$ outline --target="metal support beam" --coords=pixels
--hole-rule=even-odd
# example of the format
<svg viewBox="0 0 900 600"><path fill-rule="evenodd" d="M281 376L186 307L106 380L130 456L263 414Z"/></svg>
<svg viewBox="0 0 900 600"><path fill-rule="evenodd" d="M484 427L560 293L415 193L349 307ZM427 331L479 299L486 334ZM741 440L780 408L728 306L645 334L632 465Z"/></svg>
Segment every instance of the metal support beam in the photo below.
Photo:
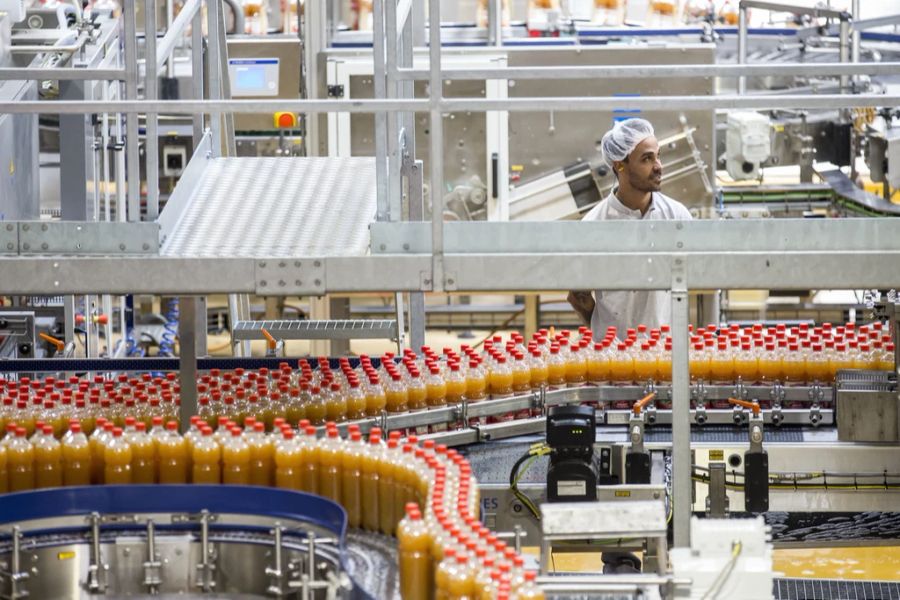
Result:
<svg viewBox="0 0 900 600"><path fill-rule="evenodd" d="M737 48L737 61L739 65L744 65L747 61L747 46L748 24L748 10L744 2L741 2L739 10L738 35ZM746 76L739 76L737 91L739 95L743 95L746 91Z"/></svg>
<svg viewBox="0 0 900 600"><path fill-rule="evenodd" d="M442 112L441 41L440 29L441 9L440 0L429 0L429 46L430 88L429 96L430 108L430 139L431 143L430 164L430 195L432 211L432 260L431 289L435 291L444 290L443 225L443 120Z"/></svg>
<svg viewBox="0 0 900 600"><path fill-rule="evenodd" d="M140 176L138 114L128 112L126 118L126 163L127 205L127 219L131 221L137 221L141 220L140 211ZM125 69L127 76L125 84L126 98L131 101L137 101L138 75L136 17L136 0L125 0L123 7L125 59ZM116 108L110 110L101 112L116 112Z"/></svg>
<svg viewBox="0 0 900 600"><path fill-rule="evenodd" d="M690 547L690 522L692 498L690 432L690 392L688 326L689 318L689 300L685 272L685 257L679 257L674 260L672 298L672 334L673 340L672 361L673 495L673 539L675 547Z"/></svg>
<svg viewBox="0 0 900 600"><path fill-rule="evenodd" d="M375 140L377 206L376 219L382 221L390 219L388 189L389 191L388 175L389 171L388 162L388 122L386 113L377 113L375 117ZM385 28L385 21L384 0L374 0L373 9L373 54L374 72L373 89L375 99L384 99L388 97L386 77Z"/></svg>
<svg viewBox="0 0 900 600"><path fill-rule="evenodd" d="M181 401L179 416L180 420L180 429L182 433L186 432L192 415L198 414L197 375L197 331L198 309L203 302L192 296L180 297L179 306L180 377ZM205 339L205 309L203 315Z"/></svg>
<svg viewBox="0 0 900 600"><path fill-rule="evenodd" d="M851 48L851 42L850 38L851 34L849 18L842 18L840 22L839 38L840 54L840 61L845 64L850 62ZM840 79L842 92L846 92L849 85L850 77L847 75L842 75Z"/></svg>
<svg viewBox="0 0 900 600"><path fill-rule="evenodd" d="M488 0L488 46L502 46L503 40L503 29L502 18L503 14L502 5L502 0Z"/></svg>
<svg viewBox="0 0 900 600"><path fill-rule="evenodd" d="M147 194L147 219L151 221L155 220L159 213L159 192L158 135L158 114L149 111L146 115L145 128L145 159ZM149 101L156 101L158 97L157 37L156 0L145 0L144 5L145 27L145 78L144 91L145 99Z"/></svg>
<svg viewBox="0 0 900 600"><path fill-rule="evenodd" d="M202 100L204 96L204 41L202 29L203 21L202 11L197 10L192 18L191 44L192 78L191 76L193 99ZM204 115L201 111L193 115L193 149L197 148L204 133Z"/></svg>
<svg viewBox="0 0 900 600"><path fill-rule="evenodd" d="M164 36L159 42L156 53L156 68L158 72L165 64L174 50L177 41L184 31L187 26L188 22L193 22L195 15L199 14L202 0L187 0L178 15L167 30ZM200 32L202 36L202 28Z"/></svg>

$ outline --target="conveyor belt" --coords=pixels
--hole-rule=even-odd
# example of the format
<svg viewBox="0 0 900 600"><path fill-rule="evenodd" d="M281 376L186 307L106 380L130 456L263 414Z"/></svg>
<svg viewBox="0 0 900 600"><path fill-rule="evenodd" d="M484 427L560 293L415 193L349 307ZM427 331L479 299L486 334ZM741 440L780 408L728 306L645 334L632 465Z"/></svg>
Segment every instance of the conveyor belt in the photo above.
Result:
<svg viewBox="0 0 900 600"><path fill-rule="evenodd" d="M724 443L747 443L747 430L745 426L719 426L692 427L691 436L691 442ZM794 428L765 428L766 442L803 442L803 430ZM645 429L645 442L651 443L672 442L672 432L671 427L655 426Z"/></svg>
<svg viewBox="0 0 900 600"><path fill-rule="evenodd" d="M775 600L900 600L900 582L856 581L852 580L776 579L773 591Z"/></svg>
<svg viewBox="0 0 900 600"><path fill-rule="evenodd" d="M825 171L817 171L818 175L832 188L837 196L844 201L856 206L861 211L877 215L892 216L900 216L900 205L896 205L882 197L874 195L859 188L839 168Z"/></svg>
<svg viewBox="0 0 900 600"><path fill-rule="evenodd" d="M344 561L349 574L353 580L375 598L387 600L400 600L397 559L396 539L374 533L357 530L348 530L345 541L345 554Z"/></svg>

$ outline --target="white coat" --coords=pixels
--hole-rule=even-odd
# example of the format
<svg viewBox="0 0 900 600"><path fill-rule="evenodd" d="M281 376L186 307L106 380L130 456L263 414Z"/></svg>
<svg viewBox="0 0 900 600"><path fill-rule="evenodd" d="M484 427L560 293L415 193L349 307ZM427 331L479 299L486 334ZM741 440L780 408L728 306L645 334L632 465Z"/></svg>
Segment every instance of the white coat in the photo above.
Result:
<svg viewBox="0 0 900 600"><path fill-rule="evenodd" d="M595 304L591 320L591 326L595 339L602 339L606 332L608 326L616 326L620 338L624 339L624 330L644 324L651 328L671 323L671 301L669 292L659 291L610 291L594 290ZM640 210L633 210L625 206L616 196L615 190L584 216L584 221L637 219L641 220L691 220L692 216L686 207L679 202L659 192L653 192L650 205L646 213L642 215Z"/></svg>

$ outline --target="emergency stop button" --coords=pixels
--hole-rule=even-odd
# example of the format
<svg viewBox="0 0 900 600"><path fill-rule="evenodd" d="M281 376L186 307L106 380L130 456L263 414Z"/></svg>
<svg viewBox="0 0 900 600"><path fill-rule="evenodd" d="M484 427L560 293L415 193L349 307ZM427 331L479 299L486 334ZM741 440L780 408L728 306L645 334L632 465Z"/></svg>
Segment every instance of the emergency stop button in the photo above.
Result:
<svg viewBox="0 0 900 600"><path fill-rule="evenodd" d="M287 129L296 127L298 122L297 117L294 113L288 112L276 112L274 115L274 125L276 128Z"/></svg>

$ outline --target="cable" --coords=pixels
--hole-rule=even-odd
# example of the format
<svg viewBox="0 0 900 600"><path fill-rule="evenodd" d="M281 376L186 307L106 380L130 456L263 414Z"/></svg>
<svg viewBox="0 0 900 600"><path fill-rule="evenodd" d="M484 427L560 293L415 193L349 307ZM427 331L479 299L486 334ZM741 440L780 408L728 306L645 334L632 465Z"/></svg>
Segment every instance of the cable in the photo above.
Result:
<svg viewBox="0 0 900 600"><path fill-rule="evenodd" d="M179 310L178 298L173 297L169 299L166 305L166 310L163 314L165 319L164 332L160 338L158 356L174 356L175 345L175 341L178 334Z"/></svg>
<svg viewBox="0 0 900 600"><path fill-rule="evenodd" d="M732 541L732 553L731 557L722 570L717 576L713 583L701 600L707 600L718 597L716 596L733 571L735 565L742 550L742 541Z"/></svg>
<svg viewBox="0 0 900 600"><path fill-rule="evenodd" d="M533 502L518 489L518 483L522 475L526 471L531 467L538 457L546 455L550 453L550 448L542 441L531 446L528 451L519 458L514 465L510 473L509 483L510 489L514 495L528 510L536 520L540 521L540 514ZM518 470L525 464L521 472Z"/></svg>

